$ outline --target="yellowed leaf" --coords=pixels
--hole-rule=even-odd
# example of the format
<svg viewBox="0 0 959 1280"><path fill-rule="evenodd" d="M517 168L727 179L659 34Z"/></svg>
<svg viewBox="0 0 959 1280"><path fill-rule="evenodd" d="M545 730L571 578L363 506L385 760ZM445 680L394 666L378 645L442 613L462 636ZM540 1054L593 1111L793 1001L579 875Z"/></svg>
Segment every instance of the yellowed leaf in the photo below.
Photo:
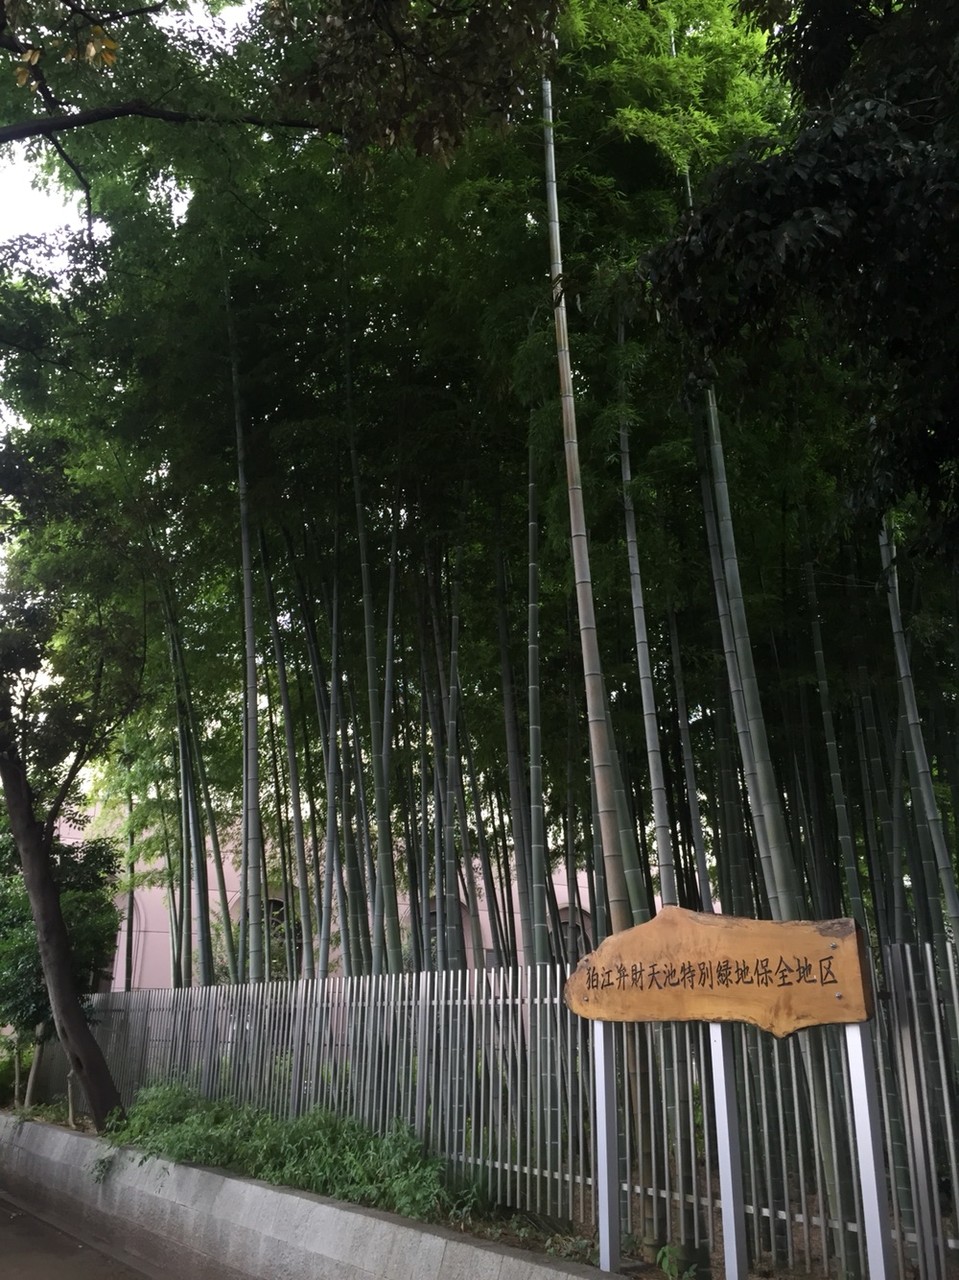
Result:
<svg viewBox="0 0 959 1280"><path fill-rule="evenodd" d="M105 48L102 53L102 59L105 65L113 65L116 61L116 54L110 50Z"/></svg>
<svg viewBox="0 0 959 1280"><path fill-rule="evenodd" d="M87 43L85 53L87 59L91 61L95 59L97 52L96 45L91 41Z"/></svg>
<svg viewBox="0 0 959 1280"><path fill-rule="evenodd" d="M41 50L37 49L30 50L30 58L29 60L31 65L36 65L39 61L41 54Z"/></svg>
<svg viewBox="0 0 959 1280"><path fill-rule="evenodd" d="M23 87L27 82L30 77L29 69L25 66L17 67L16 76L16 81L19 87Z"/></svg>

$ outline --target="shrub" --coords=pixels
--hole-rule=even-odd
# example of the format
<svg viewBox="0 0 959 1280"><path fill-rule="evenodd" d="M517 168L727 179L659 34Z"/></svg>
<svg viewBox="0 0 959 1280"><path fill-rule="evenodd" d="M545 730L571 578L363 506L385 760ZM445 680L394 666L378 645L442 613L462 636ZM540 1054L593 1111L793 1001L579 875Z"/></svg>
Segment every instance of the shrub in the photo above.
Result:
<svg viewBox="0 0 959 1280"><path fill-rule="evenodd" d="M472 1194L468 1187L454 1194L445 1181L442 1162L426 1157L410 1128L399 1124L381 1136L354 1120L317 1110L293 1120L280 1120L257 1108L207 1099L179 1084L168 1084L143 1089L124 1120L113 1126L109 1139L116 1145L131 1145L152 1156L222 1168L238 1174L424 1220L444 1219L459 1211Z"/></svg>

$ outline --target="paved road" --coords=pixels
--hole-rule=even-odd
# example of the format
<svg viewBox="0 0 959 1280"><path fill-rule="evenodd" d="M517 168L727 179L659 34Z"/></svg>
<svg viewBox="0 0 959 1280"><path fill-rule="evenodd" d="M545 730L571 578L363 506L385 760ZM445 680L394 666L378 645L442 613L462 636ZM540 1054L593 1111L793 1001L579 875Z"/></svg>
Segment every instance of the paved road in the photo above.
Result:
<svg viewBox="0 0 959 1280"><path fill-rule="evenodd" d="M114 1261L103 1254L24 1212L0 1194L0 1279L5 1280L141 1280L145 1273L133 1270Z"/></svg>

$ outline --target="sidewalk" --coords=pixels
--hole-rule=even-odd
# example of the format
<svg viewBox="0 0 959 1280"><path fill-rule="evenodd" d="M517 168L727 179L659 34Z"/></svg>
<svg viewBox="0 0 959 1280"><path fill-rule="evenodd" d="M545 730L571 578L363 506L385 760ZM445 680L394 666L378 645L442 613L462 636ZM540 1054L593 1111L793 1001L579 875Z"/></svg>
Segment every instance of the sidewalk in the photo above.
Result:
<svg viewBox="0 0 959 1280"><path fill-rule="evenodd" d="M0 1193L0 1275L3 1280L142 1280L144 1273L126 1267L19 1209Z"/></svg>

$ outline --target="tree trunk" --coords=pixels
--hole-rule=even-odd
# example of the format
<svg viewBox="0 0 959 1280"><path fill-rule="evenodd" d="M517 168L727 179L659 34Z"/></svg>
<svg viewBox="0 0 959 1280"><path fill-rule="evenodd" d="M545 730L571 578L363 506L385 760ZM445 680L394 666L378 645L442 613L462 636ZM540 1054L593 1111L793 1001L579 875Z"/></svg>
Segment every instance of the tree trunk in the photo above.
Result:
<svg viewBox="0 0 959 1280"><path fill-rule="evenodd" d="M32 797L23 764L12 751L0 752L0 773L12 833L18 851L37 932L40 957L57 1033L68 1061L83 1089L97 1130L103 1131L112 1112L122 1109L121 1099L102 1052L85 1018L72 974L70 941L60 906L59 893L53 877L45 831L34 815Z"/></svg>

